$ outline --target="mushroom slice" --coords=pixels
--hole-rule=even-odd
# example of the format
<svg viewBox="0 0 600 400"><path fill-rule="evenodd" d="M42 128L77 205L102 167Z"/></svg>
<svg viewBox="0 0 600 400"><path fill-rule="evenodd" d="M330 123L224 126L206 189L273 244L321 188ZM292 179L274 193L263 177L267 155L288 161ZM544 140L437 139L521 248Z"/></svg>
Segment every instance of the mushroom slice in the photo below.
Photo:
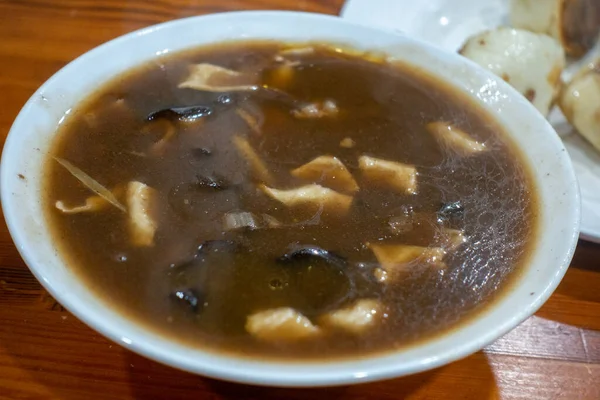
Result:
<svg viewBox="0 0 600 400"><path fill-rule="evenodd" d="M308 205L312 205L340 214L346 214L349 210L352 203L353 197L339 193L331 189L316 184L312 184L289 190L281 190L272 188L262 185L260 187L263 192L273 199L278 201L289 207Z"/></svg>
<svg viewBox="0 0 600 400"><path fill-rule="evenodd" d="M66 214L75 214L87 212L91 212L100 211L107 208L111 204L100 196L89 196L83 205L70 207L65 205L63 201L56 201L55 206L57 209Z"/></svg>
<svg viewBox="0 0 600 400"><path fill-rule="evenodd" d="M486 150L485 144L477 141L470 137L467 133L451 124L444 122L433 122L427 124L426 128L436 139L439 143L452 150L465 156L472 154L481 152Z"/></svg>
<svg viewBox="0 0 600 400"><path fill-rule="evenodd" d="M325 325L345 330L358 335L374 325L381 316L383 307L379 301L374 299L361 299L349 306L329 313L320 318L320 322Z"/></svg>
<svg viewBox="0 0 600 400"><path fill-rule="evenodd" d="M189 76L177 87L213 92L244 91L256 90L258 87L255 77L249 74L242 73L215 65L207 63L202 63L189 66Z"/></svg>
<svg viewBox="0 0 600 400"><path fill-rule="evenodd" d="M337 105L331 100L326 100L322 102L315 102L307 104L300 108L292 111L292 113L296 118L303 119L314 119L319 118L336 116L339 112Z"/></svg>
<svg viewBox="0 0 600 400"><path fill-rule="evenodd" d="M443 260L445 254L445 250L439 247L426 247L407 245L378 245L368 244L375 255L382 268L389 274L394 274L400 272L406 271L408 265L413 263L422 262L432 265L439 268L445 268L446 266Z"/></svg>
<svg viewBox="0 0 600 400"><path fill-rule="evenodd" d="M359 167L364 178L380 186L385 186L406 194L416 194L417 190L417 171L414 166L392 161L388 161L368 156L361 156L359 159Z"/></svg>
<svg viewBox="0 0 600 400"><path fill-rule="evenodd" d="M138 181L133 181L128 183L126 197L129 216L128 225L132 243L136 246L152 246L154 243L154 237L157 227L157 223L153 216L156 199L156 191L148 185Z"/></svg>
<svg viewBox="0 0 600 400"><path fill-rule="evenodd" d="M595 0L511 0L510 9L510 17L512 25L516 28L549 35L559 41L570 56L578 57L584 55L597 41L600 30L600 4Z"/></svg>
<svg viewBox="0 0 600 400"><path fill-rule="evenodd" d="M600 70L596 69L587 69L577 74L569 84L564 89L559 102L560 107L567 119L587 141L593 145L596 150L600 151Z"/></svg>
<svg viewBox="0 0 600 400"><path fill-rule="evenodd" d="M265 341L294 341L314 337L320 333L319 328L313 325L309 319L294 309L287 307L282 307L258 312L247 317L246 326L245 324L246 331L256 338Z"/></svg>
<svg viewBox="0 0 600 400"><path fill-rule="evenodd" d="M272 184L274 180L264 161L258 154L250 144L246 138L239 136L233 136L233 143L237 150L248 163L252 173L255 177L264 183L268 184Z"/></svg>
<svg viewBox="0 0 600 400"><path fill-rule="evenodd" d="M359 190L358 186L352 175L344 165L338 158L331 156L319 156L311 161L291 171L292 175L299 178L317 183L320 183L335 190L342 192L354 194Z"/></svg>
<svg viewBox="0 0 600 400"><path fill-rule="evenodd" d="M531 102L543 115L547 115L560 88L560 75L565 66L566 62L564 51L558 42L551 37L526 31L503 27L475 35L468 40L460 51L461 54L494 73L510 84Z"/></svg>

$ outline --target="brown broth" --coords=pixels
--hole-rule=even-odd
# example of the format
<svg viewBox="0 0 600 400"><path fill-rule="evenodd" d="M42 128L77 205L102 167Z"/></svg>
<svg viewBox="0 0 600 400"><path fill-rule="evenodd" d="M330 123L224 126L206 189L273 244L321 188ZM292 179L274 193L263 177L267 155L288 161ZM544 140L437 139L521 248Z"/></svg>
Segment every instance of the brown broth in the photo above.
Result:
<svg viewBox="0 0 600 400"><path fill-rule="evenodd" d="M58 199L70 204L82 204L92 193L50 157L47 166L46 188L43 198L60 252L94 292L109 305L160 334L203 349L241 355L310 358L353 356L396 349L448 331L466 320L505 292L526 262L528 246L533 242L536 223L534 185L523 159L494 120L475 103L442 82L407 65L389 65L318 46L316 53L294 57L301 62L283 91L305 101L333 99L341 112L333 118L296 119L287 104L252 93L230 93L232 102L260 118L262 133L257 135L235 112L235 105L215 105L219 94L178 88L192 63L207 62L241 71L258 70L262 82L278 88L272 60L282 45L270 43L236 43L198 49L164 57L114 79L96 92L69 117L58 133L52 154L70 161L109 189L136 179L157 190L160 207L154 247L132 247L125 224L126 214L113 207L93 213L63 214L53 206ZM355 177L360 187L347 216L340 218L327 210L319 214L308 208L288 208L261 193L245 162L230 144L234 135L243 135L266 161L278 188L293 188L308 183L290 175L289 171L321 155L336 155ZM316 338L278 342L256 340L243 329L248 314L273 307L293 307L319 325L319 316L360 298L375 298L383 303L386 316L360 335L323 327L324 334ZM443 226L464 230L469 241L445 256L446 270L417 262L397 283L378 283L372 276L377 259L365 243L398 243L425 246L435 245ZM408 195L368 185L358 171L358 157L365 155L416 165L418 172L418 194ZM146 115L164 108L199 104L213 105L213 114L192 123L177 123L177 131L159 157L149 151L165 132L159 121L146 122ZM487 146L488 151L461 158L443 148L424 128L429 121L450 121ZM293 243L317 245L345 257L356 288L348 292L347 275L318 261L285 265L275 262ZM241 210L270 215L283 223L284 227L223 233L222 214ZM210 253L203 261L187 268L172 267L192 258L200 242L225 239L242 243L242 251ZM409 233L395 234L389 230L388 218L412 209L417 219ZM198 175L216 175L233 185L231 190L208 192L194 188ZM203 294L198 313L172 296L173 291L191 287ZM457 201L464 205L464 216L440 223L437 219L441 204ZM356 147L342 148L339 142L350 136ZM201 154L201 148L210 149L212 155Z"/></svg>

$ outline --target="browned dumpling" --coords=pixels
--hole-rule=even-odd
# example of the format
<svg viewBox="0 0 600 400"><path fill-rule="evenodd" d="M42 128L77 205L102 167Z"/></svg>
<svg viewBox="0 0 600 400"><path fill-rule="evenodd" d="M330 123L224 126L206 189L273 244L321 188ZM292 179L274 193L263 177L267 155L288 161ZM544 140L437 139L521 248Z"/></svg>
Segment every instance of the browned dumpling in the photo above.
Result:
<svg viewBox="0 0 600 400"><path fill-rule="evenodd" d="M460 51L462 55L474 61L503 79L517 90L535 106L543 115L547 115L560 89L560 75L566 64L564 51L556 40L544 34L533 33L525 30L502 27L497 29L480 33L469 38Z"/></svg>
<svg viewBox="0 0 600 400"><path fill-rule="evenodd" d="M595 0L511 0L510 9L511 24L516 28L528 30L533 32L546 34L558 40L569 55L576 57L581 56L591 49L596 42L600 31L600 3Z"/></svg>
<svg viewBox="0 0 600 400"><path fill-rule="evenodd" d="M596 60L588 65L577 74L564 88L559 103L560 107L563 113L568 120L577 130L596 150L600 151L600 70L598 67L600 60Z"/></svg>

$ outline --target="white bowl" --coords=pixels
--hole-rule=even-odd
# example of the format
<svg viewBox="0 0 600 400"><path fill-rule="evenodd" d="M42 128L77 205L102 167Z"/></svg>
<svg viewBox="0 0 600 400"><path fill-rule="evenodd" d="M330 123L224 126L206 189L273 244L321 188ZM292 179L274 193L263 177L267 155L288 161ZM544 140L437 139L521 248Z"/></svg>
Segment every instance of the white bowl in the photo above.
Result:
<svg viewBox="0 0 600 400"><path fill-rule="evenodd" d="M396 377L434 368L469 355L503 335L535 312L548 298L564 275L576 246L580 215L579 191L571 163L561 142L551 126L524 98L497 77L456 54L444 53L423 42L351 23L335 17L289 12L237 12L197 17L170 22L131 33L92 50L66 66L45 83L28 101L12 126L3 151L1 169L1 200L10 232L21 255L31 270L48 291L63 305L81 320L107 337L138 353L160 362L185 370L216 378L248 383L283 386L314 386L347 384ZM167 53L223 40L271 39L285 41L322 41L345 44L358 49L383 51L453 83L458 89L479 100L481 106L493 113L531 163L539 195L539 233L528 267L510 291L474 319L443 336L401 351L343 361L327 361L293 362L243 359L187 347L143 329L97 298L67 266L54 247L41 204L42 167L57 128L70 111L98 87L115 75Z"/></svg>

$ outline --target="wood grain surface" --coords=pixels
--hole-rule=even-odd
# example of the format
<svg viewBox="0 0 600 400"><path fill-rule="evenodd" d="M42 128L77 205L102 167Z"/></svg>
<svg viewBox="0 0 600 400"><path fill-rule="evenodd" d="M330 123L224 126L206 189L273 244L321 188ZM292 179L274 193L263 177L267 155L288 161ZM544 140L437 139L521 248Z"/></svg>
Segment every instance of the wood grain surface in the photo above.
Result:
<svg viewBox="0 0 600 400"><path fill-rule="evenodd" d="M568 273L557 291L539 313L483 351L440 369L405 378L371 384L327 389L294 390L251 387L220 382L181 372L140 357L105 339L78 321L46 294L21 260L3 221L0 225L0 399L282 399L348 399L352 400L381 399L567 399L600 400L600 246L581 242ZM220 11L248 9L288 9L337 14L343 0L0 0L0 132L3 141L20 108L39 85L72 59L103 42L136 29L176 18Z"/></svg>

